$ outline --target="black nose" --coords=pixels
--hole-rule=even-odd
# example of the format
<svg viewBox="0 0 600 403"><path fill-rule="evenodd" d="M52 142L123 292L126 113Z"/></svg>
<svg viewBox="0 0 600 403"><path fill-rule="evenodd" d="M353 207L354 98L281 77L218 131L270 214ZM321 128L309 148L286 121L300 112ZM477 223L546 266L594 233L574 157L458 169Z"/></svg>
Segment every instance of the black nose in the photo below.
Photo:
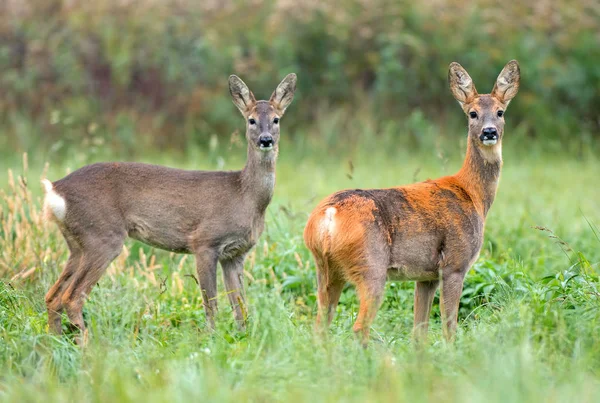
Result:
<svg viewBox="0 0 600 403"><path fill-rule="evenodd" d="M482 141L485 140L492 140L497 139L497 129L493 127L488 127L490 128L485 128L482 130L482 134L480 137Z"/></svg>
<svg viewBox="0 0 600 403"><path fill-rule="evenodd" d="M273 138L271 135L261 135L259 138L259 146L262 148L268 148L272 147L274 143Z"/></svg>

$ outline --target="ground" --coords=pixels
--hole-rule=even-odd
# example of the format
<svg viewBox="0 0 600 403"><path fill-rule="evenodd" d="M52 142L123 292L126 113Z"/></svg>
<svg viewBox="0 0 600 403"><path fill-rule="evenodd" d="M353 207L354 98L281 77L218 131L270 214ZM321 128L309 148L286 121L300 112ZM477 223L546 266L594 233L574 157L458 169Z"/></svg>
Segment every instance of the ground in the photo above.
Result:
<svg viewBox="0 0 600 403"><path fill-rule="evenodd" d="M89 346L82 352L68 336L58 338L48 334L44 295L66 261L66 246L54 227L44 227L39 216L43 159L31 157L27 172L15 157L5 159L4 168L14 172L0 183L3 210L0 237L0 399L8 401L190 401L376 401L524 401L596 401L600 388L600 325L598 265L600 253L597 175L600 163L593 155L554 154L534 145L525 146L507 135L504 151L505 163L497 198L489 214L481 256L467 276L461 304L457 342L447 345L441 335L438 300L434 304L428 346L418 351L411 342L413 283L387 283L385 301L373 326L369 348L363 351L350 330L359 306L352 286L345 289L331 330L325 339L314 337L312 328L316 312L314 265L302 241L302 229L310 211L324 195L343 188L392 186L454 173L460 167L464 136L432 149L406 150L399 145L371 144L334 152L326 145L282 138L275 197L268 211L266 230L245 266L250 318L246 332L237 331L221 284L220 310L215 333L206 329L192 257L165 253L131 241L94 290L84 310L91 336ZM145 155L138 159L181 167L238 169L243 163L244 149L219 147L213 153L193 152L185 158ZM51 160L49 179L56 179L81 165L80 157Z"/></svg>

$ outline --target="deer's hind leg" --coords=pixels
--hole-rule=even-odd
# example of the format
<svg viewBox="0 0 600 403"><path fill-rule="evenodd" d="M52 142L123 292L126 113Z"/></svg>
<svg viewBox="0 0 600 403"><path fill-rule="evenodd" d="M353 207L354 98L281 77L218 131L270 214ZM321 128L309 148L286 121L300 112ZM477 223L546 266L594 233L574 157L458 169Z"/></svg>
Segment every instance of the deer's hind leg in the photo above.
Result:
<svg viewBox="0 0 600 403"><path fill-rule="evenodd" d="M356 284L358 296L360 301L359 310L356 321L353 327L354 332L359 338L364 348L368 345L370 331L370 327L383 300L385 285L387 278L386 268L365 266L354 270L358 275L353 276Z"/></svg>
<svg viewBox="0 0 600 403"><path fill-rule="evenodd" d="M48 312L48 318L49 330L54 333L60 335L62 332L61 318L63 310L62 299L62 295L70 283L73 276L76 272L80 264L82 255L82 250L78 244L67 236L65 236L70 252L68 260L62 272L57 280L47 293L45 297L45 300Z"/></svg>
<svg viewBox="0 0 600 403"><path fill-rule="evenodd" d="M327 257L322 258L315 258L317 269L317 286L318 310L315 329L319 331L325 330L331 323L334 317L337 306L346 281L340 273L332 269L331 264L323 259L327 259Z"/></svg>
<svg viewBox="0 0 600 403"><path fill-rule="evenodd" d="M80 335L76 338L77 344L84 345L87 337L87 332L82 312L85 301L94 286L99 280L109 265L120 253L122 249L125 237L125 231L122 232L113 232L109 235L99 236L88 235L82 242L83 247L79 265L69 285L63 293L61 299L62 305L65 309L71 323L80 331Z"/></svg>

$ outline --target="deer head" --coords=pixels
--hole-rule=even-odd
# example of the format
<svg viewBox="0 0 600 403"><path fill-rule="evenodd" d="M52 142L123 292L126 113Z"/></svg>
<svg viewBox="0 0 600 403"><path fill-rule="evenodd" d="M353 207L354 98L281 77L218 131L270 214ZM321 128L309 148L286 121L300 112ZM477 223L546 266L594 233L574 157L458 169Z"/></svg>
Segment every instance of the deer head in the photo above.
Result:
<svg viewBox="0 0 600 403"><path fill-rule="evenodd" d="M255 97L244 82L237 76L231 75L229 79L229 86L233 101L246 120L246 136L250 146L256 151L268 154L276 153L278 148L279 134L280 136L279 122L286 109L292 102L296 86L297 77L293 73L286 76L273 93L269 101L256 101Z"/></svg>
<svg viewBox="0 0 600 403"><path fill-rule="evenodd" d="M517 60L511 60L502 70L490 94L478 94L472 79L464 68L456 62L451 63L449 67L449 80L450 88L455 98L459 103L469 120L469 138L472 144L485 151L491 149L500 148L504 129L504 114L508 105L513 97L517 94L519 88L520 74L519 66Z"/></svg>

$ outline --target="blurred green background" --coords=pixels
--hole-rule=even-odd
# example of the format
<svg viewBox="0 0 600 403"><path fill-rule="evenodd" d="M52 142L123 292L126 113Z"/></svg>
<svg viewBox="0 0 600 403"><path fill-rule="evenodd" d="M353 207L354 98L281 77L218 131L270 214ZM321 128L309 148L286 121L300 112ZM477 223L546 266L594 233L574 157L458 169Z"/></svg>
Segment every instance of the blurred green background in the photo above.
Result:
<svg viewBox="0 0 600 403"><path fill-rule="evenodd" d="M215 0L0 0L0 173L0 212L0 401L171 401L266 401L515 402L596 402L600 393L600 219L598 177L600 170L600 0L477 1L443 0L237 1ZM56 225L43 225L39 176L55 180L85 164L101 160L141 161L190 169L241 169L246 158L243 119L230 100L227 76L237 73L261 99L267 99L286 73L298 73L298 91L281 124L282 133L274 199L267 210L265 231L244 264L250 318L247 332L236 330L222 285L218 297L221 310L216 332L207 331L192 256L169 253L131 240L90 295L83 311L91 333L89 349L81 350L72 344L72 333L60 338L48 333L44 296L63 268L69 253ZM389 282L386 297L373 326L371 346L365 351L355 342L351 329L359 307L353 286L345 287L327 339L313 338L317 288L314 265L301 237L309 213L323 196L344 188L395 186L455 173L461 165L466 147L466 119L447 87L447 67L456 60L468 70L480 92L489 92L503 66L512 58L521 62L521 89L507 111L503 151L504 165L498 195L488 217L482 253L466 277L460 306L458 339L453 346L442 342L438 299L433 304L429 344L420 351L411 344L413 284Z"/></svg>
<svg viewBox="0 0 600 403"><path fill-rule="evenodd" d="M447 88L447 64L456 60L470 72L481 93L489 92L495 78L508 59L518 59L522 69L522 83L517 107L509 111L511 126L518 128L519 139L543 140L545 150L582 152L597 140L600 122L600 3L595 0L542 0L534 2L431 0L422 2L378 0L306 1L205 1L175 0L149 1L5 0L0 3L0 147L6 152L28 152L51 159L74 150L84 150L87 158L100 151L117 158L133 158L154 149L184 154L194 146L206 147L214 137L226 143L243 125L231 103L227 87L227 75L234 73L243 78L259 98L267 98L285 73L295 72L299 75L298 94L284 126L288 138L311 137L324 141L323 146L332 146L339 138L329 139L320 122L333 119L345 142L359 141L363 133L351 119L359 113L373 118L369 133L376 137L392 130L408 138L407 147L430 145L427 136L453 136L464 131L464 122Z"/></svg>

